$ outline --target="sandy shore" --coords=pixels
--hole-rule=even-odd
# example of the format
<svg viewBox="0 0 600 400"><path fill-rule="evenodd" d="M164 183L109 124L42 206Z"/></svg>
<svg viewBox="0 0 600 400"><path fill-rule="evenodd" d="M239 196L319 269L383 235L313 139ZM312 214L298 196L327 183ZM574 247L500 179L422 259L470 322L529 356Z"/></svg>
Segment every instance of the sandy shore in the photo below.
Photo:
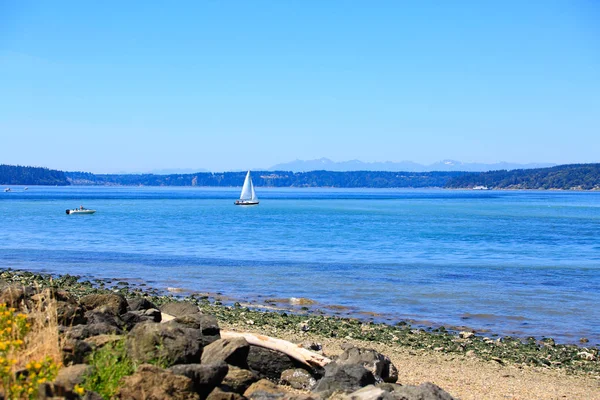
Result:
<svg viewBox="0 0 600 400"><path fill-rule="evenodd" d="M399 383L416 385L426 382L431 382L441 387L455 397L464 400L530 400L535 399L546 400L563 399L600 400L600 378L576 374L568 374L564 371L537 367L509 365L502 365L495 361L486 361L478 358L426 350L414 350L396 345L349 339L334 339L310 333L301 334L291 331L284 331L266 326L257 328L243 324L220 321L222 329L242 331L274 336L298 343L310 341L322 344L324 355L333 356L342 352L341 345L348 343L361 347L372 348L389 357L399 370Z"/></svg>

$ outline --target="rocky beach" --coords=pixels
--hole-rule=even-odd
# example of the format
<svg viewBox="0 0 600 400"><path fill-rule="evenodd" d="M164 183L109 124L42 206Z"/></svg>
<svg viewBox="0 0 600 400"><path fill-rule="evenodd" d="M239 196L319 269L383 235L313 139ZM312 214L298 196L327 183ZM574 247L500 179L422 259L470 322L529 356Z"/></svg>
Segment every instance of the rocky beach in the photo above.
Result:
<svg viewBox="0 0 600 400"><path fill-rule="evenodd" d="M600 399L600 365L598 347L587 346L584 337L579 345L556 344L552 339L520 338L485 336L471 330L455 331L441 327L425 329L402 322L393 325L374 323L368 320L285 310L265 310L264 304L231 303L219 297L202 294L176 295L164 289L113 281L86 281L74 276L54 276L14 270L0 270L0 302L19 319L28 320L35 328L37 318L58 335L56 355L45 364L29 358L16 358L8 367L13 375L3 375L4 398L12 398L6 393L24 393L28 383L31 394L39 388L39 398L204 399L365 399ZM13 353L24 354L30 340L13 337L7 342Z"/></svg>

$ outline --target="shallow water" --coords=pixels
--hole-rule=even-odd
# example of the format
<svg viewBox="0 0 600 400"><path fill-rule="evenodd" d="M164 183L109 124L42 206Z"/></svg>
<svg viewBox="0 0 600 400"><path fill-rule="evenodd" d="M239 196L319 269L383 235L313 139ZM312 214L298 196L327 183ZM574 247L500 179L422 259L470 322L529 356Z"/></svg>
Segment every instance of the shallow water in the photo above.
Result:
<svg viewBox="0 0 600 400"><path fill-rule="evenodd" d="M394 322L407 318L439 325L467 326L503 335L553 337L563 342L574 342L586 336L593 345L600 342L600 193L566 192L407 190L283 189L256 188L262 203L256 207L237 207L232 204L240 188L29 187L12 187L13 193L0 193L0 266L86 276L145 280L157 287L178 287L205 292L220 292L230 297L250 299L304 297L318 301L318 306L339 305L354 313L362 311L380 313L377 319ZM98 210L94 215L65 215L65 209L81 205Z"/></svg>

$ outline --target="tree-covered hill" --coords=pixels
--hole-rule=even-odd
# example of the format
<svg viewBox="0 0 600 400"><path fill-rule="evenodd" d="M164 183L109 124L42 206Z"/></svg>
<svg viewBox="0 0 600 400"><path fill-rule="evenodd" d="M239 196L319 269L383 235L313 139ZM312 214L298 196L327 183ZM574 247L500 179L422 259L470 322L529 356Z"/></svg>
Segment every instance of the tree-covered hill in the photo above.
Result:
<svg viewBox="0 0 600 400"><path fill-rule="evenodd" d="M600 189L600 164L573 164L545 168L508 171L504 170L485 172L405 172L359 171L340 172L326 171L295 172L277 171L253 171L252 176L255 186L284 187L328 187L351 188L419 188L432 187L465 189L480 185L498 189L574 189L587 190ZM83 172L65 172L44 168L0 165L0 185L69 185L130 186L211 186L221 187L242 186L246 172L205 173L161 175L147 174L95 174Z"/></svg>
<svg viewBox="0 0 600 400"><path fill-rule="evenodd" d="M15 166L2 164L0 167L0 185L57 185L62 186L71 184L67 180L65 173L66 172L39 167Z"/></svg>
<svg viewBox="0 0 600 400"><path fill-rule="evenodd" d="M450 188L470 188L481 185L489 188L504 189L552 189L575 190L587 190L600 189L600 164L572 164L556 166L549 168L544 168L524 170L513 170L509 171L503 170L486 172L475 174L467 174L460 176L454 177L448 181L445 187Z"/></svg>
<svg viewBox="0 0 600 400"><path fill-rule="evenodd" d="M281 171L255 171L251 173L255 186L284 187L299 187L382 188L405 187L421 188L426 187L443 187L451 178L460 176L469 173L461 172L427 172L423 173L405 172L360 171L344 172L321 171L301 172L297 173ZM117 185L170 186L218 186L223 187L242 186L246 172L203 173L189 174L161 175L144 174L108 175L74 172L67 172L67 178L75 185Z"/></svg>

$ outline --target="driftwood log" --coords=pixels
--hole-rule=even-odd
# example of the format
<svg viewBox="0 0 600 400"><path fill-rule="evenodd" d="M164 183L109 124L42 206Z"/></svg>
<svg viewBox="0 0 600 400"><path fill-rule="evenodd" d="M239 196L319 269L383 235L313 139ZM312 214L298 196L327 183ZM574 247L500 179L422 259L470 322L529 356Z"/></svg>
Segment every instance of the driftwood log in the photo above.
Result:
<svg viewBox="0 0 600 400"><path fill-rule="evenodd" d="M232 338L241 337L245 338L248 344L280 352L310 367L322 367L331 362L331 359L306 349L298 345L288 341L263 335L259 335L250 333L244 333L229 331L220 331L221 338Z"/></svg>

